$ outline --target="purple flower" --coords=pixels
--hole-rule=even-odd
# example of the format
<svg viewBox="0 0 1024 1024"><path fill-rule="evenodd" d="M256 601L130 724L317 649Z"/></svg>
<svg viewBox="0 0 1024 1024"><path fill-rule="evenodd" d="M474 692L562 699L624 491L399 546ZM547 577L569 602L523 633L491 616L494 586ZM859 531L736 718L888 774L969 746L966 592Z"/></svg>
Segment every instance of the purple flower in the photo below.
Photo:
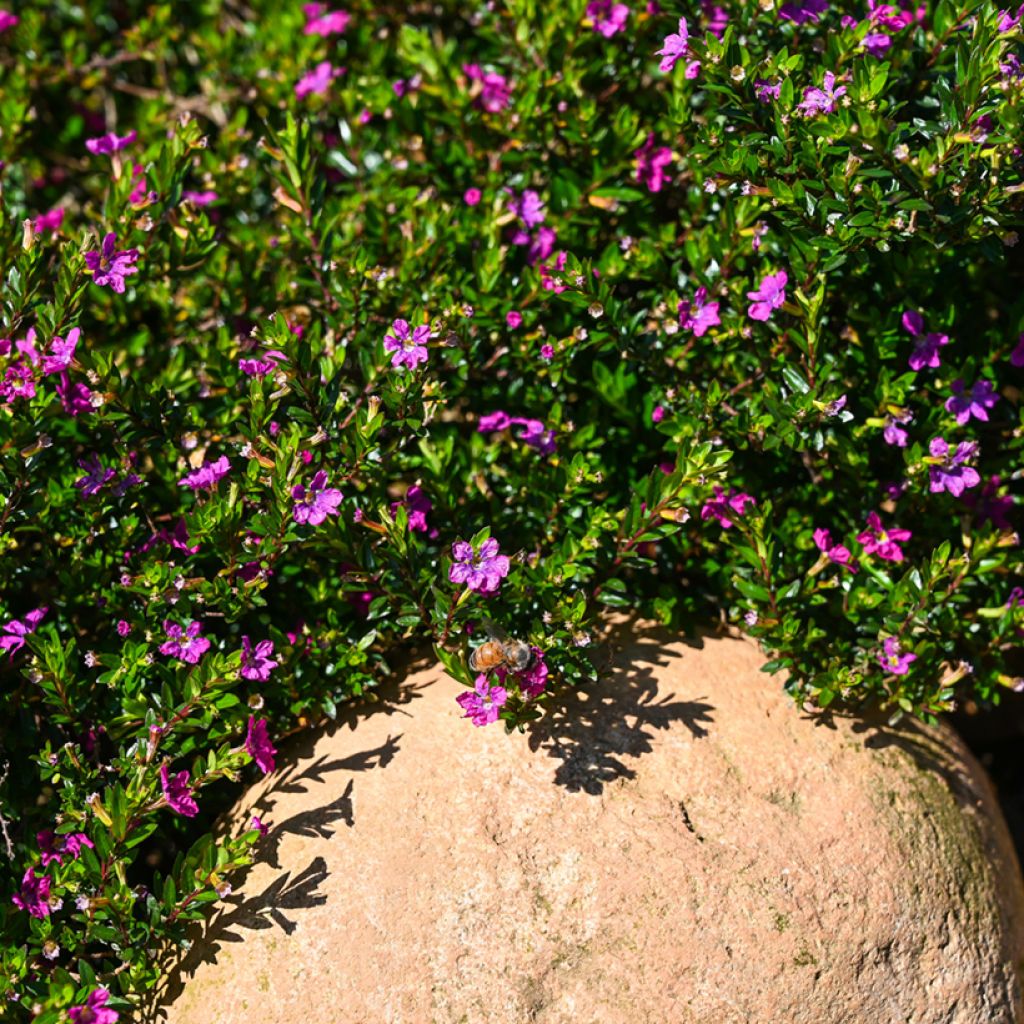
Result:
<svg viewBox="0 0 1024 1024"><path fill-rule="evenodd" d="M472 590L484 595L491 595L499 590L502 578L508 576L510 565L508 557L499 554L499 542L492 537L482 541L478 551L475 551L473 545L464 541L456 541L452 547L453 562L449 571L449 581L458 584L465 584Z"/></svg>
<svg viewBox="0 0 1024 1024"><path fill-rule="evenodd" d="M797 26L809 21L817 22L822 14L828 10L828 0L794 0L796 1L783 4L779 11L779 19L792 21Z"/></svg>
<svg viewBox="0 0 1024 1024"><path fill-rule="evenodd" d="M684 57L689 53L688 38L688 26L685 18L679 18L679 32L668 35L664 40L662 49L655 53L662 57L659 68L662 72L671 72L678 60ZM694 60L686 66L685 77L689 79L695 78L699 72L701 62Z"/></svg>
<svg viewBox="0 0 1024 1024"><path fill-rule="evenodd" d="M552 455L556 448L554 430L546 429L542 421L533 419L513 418L511 422L523 428L518 435L527 445L534 448L544 456Z"/></svg>
<svg viewBox="0 0 1024 1024"><path fill-rule="evenodd" d="M887 444L899 447L906 447L908 442L908 433L901 425L911 422L913 418L912 413L906 410L899 410L886 415L883 433L883 438Z"/></svg>
<svg viewBox="0 0 1024 1024"><path fill-rule="evenodd" d="M284 353L277 350L268 350L263 359L249 358L240 358L238 364L241 371L248 376L264 377L276 369L279 362L287 362L287 357Z"/></svg>
<svg viewBox="0 0 1024 1024"><path fill-rule="evenodd" d="M851 552L844 546L840 544L833 545L829 530L819 528L814 531L813 536L814 541L819 550L826 556L828 560L849 570L853 573L857 573L857 564L852 559Z"/></svg>
<svg viewBox="0 0 1024 1024"><path fill-rule="evenodd" d="M974 488L980 481L979 473L966 462L978 455L978 446L976 442L960 442L954 450L942 437L935 437L930 443L929 449L931 460L938 460L936 464L930 466L930 491L936 494L946 490L955 497L959 497L965 489Z"/></svg>
<svg viewBox="0 0 1024 1024"><path fill-rule="evenodd" d="M319 13L308 21L304 28L304 34L326 36L344 33L352 17L346 11L338 10L324 13Z"/></svg>
<svg viewBox="0 0 1024 1024"><path fill-rule="evenodd" d="M115 251L116 233L110 232L104 238L100 250L91 251L85 254L86 265L93 273L93 282L99 286L109 286L119 295L125 291L125 277L137 273L138 269L135 263L138 258L138 249Z"/></svg>
<svg viewBox="0 0 1024 1024"><path fill-rule="evenodd" d="M500 410L480 417L478 424L478 432L492 432L505 430L511 425L512 421L508 414L503 411Z"/></svg>
<svg viewBox="0 0 1024 1024"><path fill-rule="evenodd" d="M266 640L259 642L254 648L251 644L248 636L242 635L242 654L240 674L243 678L254 681L265 682L269 680L270 672L280 664L272 658L274 651L274 644L272 640Z"/></svg>
<svg viewBox="0 0 1024 1024"><path fill-rule="evenodd" d="M104 467L101 462L97 453L93 453L87 459L79 460L79 466L86 471L86 475L75 482L74 486L82 492L83 497L89 497L99 492L106 483L116 476L116 471L111 468Z"/></svg>
<svg viewBox="0 0 1024 1024"><path fill-rule="evenodd" d="M506 313L506 324L509 329L514 330L519 328L523 322L523 318L520 312L515 310L511 310Z"/></svg>
<svg viewBox="0 0 1024 1024"><path fill-rule="evenodd" d="M76 417L93 410L92 391L84 384L72 381L69 374L65 371L60 374L56 388L57 395L61 399L62 407L67 414Z"/></svg>
<svg viewBox="0 0 1024 1024"><path fill-rule="evenodd" d="M477 675L474 690L462 693L455 699L465 712L463 718L469 718L475 726L479 727L488 725L498 720L501 707L507 702L507 690L498 684L490 684L486 675Z"/></svg>
<svg viewBox="0 0 1024 1024"><path fill-rule="evenodd" d="M777 100L780 96L782 83L780 79L773 82L761 79L757 79L754 83L754 88L756 97L761 103L768 104L773 100Z"/></svg>
<svg viewBox="0 0 1024 1024"><path fill-rule="evenodd" d="M19 892L12 897L13 903L19 908L28 912L31 916L42 919L50 915L51 909L49 904L51 880L48 876L37 876L31 868L24 873Z"/></svg>
<svg viewBox="0 0 1024 1024"><path fill-rule="evenodd" d="M666 169L672 161L672 151L667 147L655 147L654 132L648 134L645 144L634 152L637 163L635 174L636 180L643 182L647 187L649 191L655 193L660 191L666 179Z"/></svg>
<svg viewBox="0 0 1024 1024"><path fill-rule="evenodd" d="M480 84L480 92L475 101L475 105L491 113L497 113L509 106L511 89L506 77L494 72L485 72L476 64L463 65L463 70L469 79Z"/></svg>
<svg viewBox="0 0 1024 1024"><path fill-rule="evenodd" d="M862 41L863 48L872 56L878 58L884 57L892 45L892 39L890 35L880 32L871 32L866 35Z"/></svg>
<svg viewBox="0 0 1024 1024"><path fill-rule="evenodd" d="M184 631L181 625L164 619L163 626L165 633L168 638L159 648L161 654L176 657L188 664L198 664L203 654L211 647L211 642L206 638L200 635L201 623L193 620Z"/></svg>
<svg viewBox="0 0 1024 1024"><path fill-rule="evenodd" d="M426 533L429 529L426 517L433 509L433 504L419 485L412 485L407 490L403 500L407 511L408 528L413 531ZM397 510L399 503L393 503L392 508L393 513Z"/></svg>
<svg viewBox="0 0 1024 1024"><path fill-rule="evenodd" d="M967 423L972 416L981 421L988 421L988 410L998 402L998 395L994 394L994 388L991 382L983 379L976 382L971 388L969 392L965 392L965 387L962 379L956 379L952 385L953 395L947 400L945 407L948 411L955 414L957 423L962 425Z"/></svg>
<svg viewBox="0 0 1024 1024"><path fill-rule="evenodd" d="M327 91L334 77L343 73L342 69L335 69L329 61L323 61L318 64L315 69L303 75L295 85L294 90L296 97L301 99L310 94L320 95Z"/></svg>
<svg viewBox="0 0 1024 1024"><path fill-rule="evenodd" d="M341 490L326 487L328 476L325 470L320 470L314 476L307 488L300 484L293 487L292 496L295 501L293 516L295 522L315 526L323 523L328 516L337 515L339 506L343 496Z"/></svg>
<svg viewBox="0 0 1024 1024"><path fill-rule="evenodd" d="M20 21L19 17L5 10L0 10L0 34L16 26Z"/></svg>
<svg viewBox="0 0 1024 1024"><path fill-rule="evenodd" d="M630 9L627 5L620 3L615 3L611 0L591 0L586 9L586 15L593 23L593 29L606 38L610 38L624 29L630 13Z"/></svg>
<svg viewBox="0 0 1024 1024"><path fill-rule="evenodd" d="M184 190L181 197L195 206L204 207L213 203L219 198L218 193L212 190L194 191L196 190Z"/></svg>
<svg viewBox="0 0 1024 1024"><path fill-rule="evenodd" d="M130 635L132 628L130 623L123 619L120 619L116 625L116 631L121 638L125 638Z"/></svg>
<svg viewBox="0 0 1024 1024"><path fill-rule="evenodd" d="M63 855L70 855L72 859L77 859L80 855L83 845L94 850L94 844L85 833L57 834L51 829L38 832L36 837L41 853L41 862L44 867L53 862L63 865Z"/></svg>
<svg viewBox="0 0 1024 1024"><path fill-rule="evenodd" d="M274 758L276 751L269 739L267 723L265 720L258 720L250 716L245 744L245 748L264 774L268 774L274 770L275 764Z"/></svg>
<svg viewBox="0 0 1024 1024"><path fill-rule="evenodd" d="M386 335L384 339L384 351L394 353L390 362L394 369L405 365L413 371L421 363L425 363L428 357L427 344L430 334L430 326L420 325L411 331L408 322L403 319L395 319L392 324L393 334Z"/></svg>
<svg viewBox="0 0 1024 1024"><path fill-rule="evenodd" d="M133 130L123 137L118 137L115 133L111 132L99 137L87 139L85 145L88 151L95 155L109 155L122 150L135 141L137 137L137 132Z"/></svg>
<svg viewBox="0 0 1024 1024"><path fill-rule="evenodd" d="M66 341L59 336L53 337L50 347L50 352L43 357L43 372L48 375L65 371L70 365L74 355L80 335L80 329L76 327L69 331Z"/></svg>
<svg viewBox="0 0 1024 1024"><path fill-rule="evenodd" d="M748 505L756 504L756 500L751 495L731 489L727 496L722 487L715 485L714 490L714 497L708 500L701 509L701 516L702 522L714 517L724 529L732 528L734 516L743 515Z"/></svg>
<svg viewBox="0 0 1024 1024"><path fill-rule="evenodd" d="M878 660L882 667L895 675L903 675L907 674L910 664L918 658L914 653L902 653L898 638L890 636L883 641L883 652L878 655Z"/></svg>
<svg viewBox="0 0 1024 1024"><path fill-rule="evenodd" d="M719 302L707 303L707 288L702 286L696 292L693 303L682 301L678 304L677 310L680 324L684 329L692 329L694 336L700 338L712 327L720 324L719 311Z"/></svg>
<svg viewBox="0 0 1024 1024"><path fill-rule="evenodd" d="M835 89L836 75L830 71L825 73L821 88L813 87L805 87L803 100L798 107L799 111L806 116L811 116L818 113L830 113L835 110L836 100L847 92L846 87L842 85Z"/></svg>
<svg viewBox="0 0 1024 1024"><path fill-rule="evenodd" d="M702 14L707 20L707 29L718 39L722 38L729 21L729 15L723 8L714 3L714 0L702 0L701 4Z"/></svg>
<svg viewBox="0 0 1024 1024"><path fill-rule="evenodd" d="M12 620L1 627L2 631L0 638L0 651L8 651L12 659L14 654L25 645L25 638L34 632L48 611L48 607L44 606L27 613L22 621Z"/></svg>
<svg viewBox="0 0 1024 1024"><path fill-rule="evenodd" d="M908 362L911 368L918 372L926 366L933 368L939 367L941 363L938 351L940 347L948 344L950 339L947 335L935 333L924 334L924 319L918 311L908 310L903 313L902 324L905 330L918 340Z"/></svg>
<svg viewBox="0 0 1024 1024"><path fill-rule="evenodd" d="M514 199L511 205L512 210L522 222L527 229L540 225L545 219L544 204L538 193L532 190L525 190L518 199Z"/></svg>
<svg viewBox="0 0 1024 1024"><path fill-rule="evenodd" d="M877 554L879 558L897 563L902 561L904 556L898 542L908 540L912 537L912 531L898 528L884 529L880 518L876 512L872 511L867 517L868 529L857 536L857 540L863 547L866 555Z"/></svg>
<svg viewBox="0 0 1024 1024"><path fill-rule="evenodd" d="M773 310L781 307L785 301L785 288L788 282L788 275L786 271L779 271L778 273L766 275L756 290L746 293L749 299L754 300L748 308L748 316L752 319L759 321L767 321L770 317Z"/></svg>
<svg viewBox="0 0 1024 1024"><path fill-rule="evenodd" d="M161 789L168 805L175 812L185 817L194 817L198 812L198 805L193 797L190 782L190 771L184 770L172 777L169 773L168 764L161 766L160 775Z"/></svg>
<svg viewBox="0 0 1024 1024"><path fill-rule="evenodd" d="M64 208L56 207L47 212L37 216L34 222L33 228L36 234L43 234L48 231L53 235L57 234L61 227L66 212Z"/></svg>
<svg viewBox="0 0 1024 1024"><path fill-rule="evenodd" d="M222 456L214 462L205 461L203 466L179 480L178 485L190 488L196 491L203 489L212 489L230 470L230 462L227 456Z"/></svg>
<svg viewBox="0 0 1024 1024"><path fill-rule="evenodd" d="M35 384L31 367L21 362L17 362L7 367L4 379L0 384L0 396L9 402L17 398L32 399L36 393Z"/></svg>
<svg viewBox="0 0 1024 1024"><path fill-rule="evenodd" d="M545 653L539 648L534 645L531 649L532 657L527 667L521 671L513 672L503 666L499 666L495 671L500 684L504 684L511 673L525 698L532 699L540 695L545 689L549 671L545 661Z"/></svg>
<svg viewBox="0 0 1024 1024"><path fill-rule="evenodd" d="M1018 367L1024 367L1024 332L1019 337L1017 344L1009 358L1011 365Z"/></svg>
<svg viewBox="0 0 1024 1024"><path fill-rule="evenodd" d="M90 992L86 1004L70 1008L68 1012L71 1024L116 1024L119 1018L118 1013L106 1005L110 995L106 988L100 987Z"/></svg>

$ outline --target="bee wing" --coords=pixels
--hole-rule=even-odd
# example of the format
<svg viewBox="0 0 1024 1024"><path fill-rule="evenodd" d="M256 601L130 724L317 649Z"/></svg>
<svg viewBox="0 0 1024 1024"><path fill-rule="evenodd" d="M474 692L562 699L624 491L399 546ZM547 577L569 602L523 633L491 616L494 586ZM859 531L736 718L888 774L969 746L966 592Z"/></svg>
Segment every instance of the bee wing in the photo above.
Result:
<svg viewBox="0 0 1024 1024"><path fill-rule="evenodd" d="M509 641L509 634L500 626L487 617L482 617L481 623L488 634L491 638L504 644Z"/></svg>

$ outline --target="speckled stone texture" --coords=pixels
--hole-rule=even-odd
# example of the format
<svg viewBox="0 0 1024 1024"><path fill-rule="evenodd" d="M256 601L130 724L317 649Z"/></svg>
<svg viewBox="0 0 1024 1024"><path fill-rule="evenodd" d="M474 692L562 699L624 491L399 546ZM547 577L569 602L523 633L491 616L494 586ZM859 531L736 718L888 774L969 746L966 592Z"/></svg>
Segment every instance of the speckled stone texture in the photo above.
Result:
<svg viewBox="0 0 1024 1024"><path fill-rule="evenodd" d="M796 710L751 643L735 639L670 640L652 628L617 634L600 685L572 696L535 730L507 737L500 726L478 729L458 717L457 685L435 668L410 675L391 700L362 710L336 729L280 756L281 771L248 793L229 824L241 829L255 811L272 827L256 864L173 971L155 1018L178 1024L427 1024L641 1024L1011 1024L1020 1020L1024 903L1019 870L992 792L980 768L948 729L900 728Z"/></svg>

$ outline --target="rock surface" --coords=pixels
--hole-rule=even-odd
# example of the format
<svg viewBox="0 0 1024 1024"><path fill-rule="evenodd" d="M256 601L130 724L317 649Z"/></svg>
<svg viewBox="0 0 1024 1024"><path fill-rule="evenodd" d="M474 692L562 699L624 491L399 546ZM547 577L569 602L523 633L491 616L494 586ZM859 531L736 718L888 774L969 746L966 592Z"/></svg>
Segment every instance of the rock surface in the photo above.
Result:
<svg viewBox="0 0 1024 1024"><path fill-rule="evenodd" d="M506 737L500 726L478 729L459 718L458 686L434 669L411 676L393 703L375 706L278 762L288 766L252 790L237 808L235 828L259 812L272 827L255 866L170 979L163 1015L174 1024L344 1024L348 1022L605 1024L1011 1024L1020 1020L1024 903L1019 872L997 805L983 773L950 730L898 729L796 711L775 679L757 671L762 660L752 643L726 638L668 642L653 629L621 641L602 682L588 697L578 693L535 731Z"/></svg>

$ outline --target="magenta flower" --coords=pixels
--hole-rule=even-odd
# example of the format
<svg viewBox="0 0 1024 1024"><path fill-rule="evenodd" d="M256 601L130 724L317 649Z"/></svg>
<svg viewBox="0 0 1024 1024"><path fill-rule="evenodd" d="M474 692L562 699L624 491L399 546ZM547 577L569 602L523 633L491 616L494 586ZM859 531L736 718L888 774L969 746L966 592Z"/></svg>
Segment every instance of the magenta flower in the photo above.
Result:
<svg viewBox="0 0 1024 1024"><path fill-rule="evenodd" d="M938 368L941 364L938 349L951 341L947 335L935 333L924 334L924 319L918 311L908 310L903 313L902 324L905 330L918 340L908 362L911 368L918 371L925 367Z"/></svg>
<svg viewBox="0 0 1024 1024"><path fill-rule="evenodd" d="M35 383L31 367L20 361L10 365L7 369L3 380L0 384L0 396L9 402L17 398L32 399L36 393Z"/></svg>
<svg viewBox="0 0 1024 1024"><path fill-rule="evenodd" d="M104 237L100 250L91 251L85 254L86 265L93 273L94 283L99 286L110 286L118 295L125 291L125 277L137 273L138 269L135 263L138 258L138 249L115 251L116 234L111 232Z"/></svg>
<svg viewBox="0 0 1024 1024"><path fill-rule="evenodd" d="M957 423L962 425L967 423L972 416L981 421L988 421L988 410L998 402L999 396L994 393L994 388L991 382L983 379L978 381L966 393L964 383L960 378L952 383L953 395L947 400L945 407L948 411L955 414Z"/></svg>
<svg viewBox="0 0 1024 1024"><path fill-rule="evenodd" d="M430 334L430 326L421 325L411 330L407 320L397 319L392 322L392 333L384 337L384 351L393 353L391 361L392 368L398 368L404 365L413 371L421 363L425 363L428 357L427 344Z"/></svg>
<svg viewBox="0 0 1024 1024"><path fill-rule="evenodd" d="M527 229L540 225L545 220L544 204L538 193L532 190L526 190L517 198L512 201L511 208Z"/></svg>
<svg viewBox="0 0 1024 1024"><path fill-rule="evenodd" d="M214 462L205 461L203 466L187 475L178 481L178 486L187 487L195 491L214 488L220 480L230 472L230 462L227 456L222 456Z"/></svg>
<svg viewBox="0 0 1024 1024"><path fill-rule="evenodd" d="M256 830L264 837L269 834L269 827L257 816L253 816L250 823L250 830Z"/></svg>
<svg viewBox="0 0 1024 1024"><path fill-rule="evenodd" d="M19 892L12 897L12 902L21 909L28 912L31 916L41 919L48 917L52 911L49 903L50 897L51 880L47 875L37 876L31 868L24 873Z"/></svg>
<svg viewBox="0 0 1024 1024"><path fill-rule="evenodd" d="M974 468L966 463L978 455L978 442L960 442L954 450L942 437L935 437L930 443L929 449L932 460L938 460L936 464L930 466L930 491L936 494L946 490L955 497L959 497L965 489L974 488L980 481L980 476Z"/></svg>
<svg viewBox="0 0 1024 1024"><path fill-rule="evenodd" d="M337 10L324 13L319 13L308 20L304 28L304 34L309 35L329 36L333 34L340 34L344 33L352 17L345 11ZM318 7L321 5L309 5L311 9L314 6Z"/></svg>
<svg viewBox="0 0 1024 1024"><path fill-rule="evenodd" d="M12 620L1 627L2 633L0 637L0 651L8 651L11 658L25 645L25 638L36 631L39 624L47 613L48 608L44 606L27 613L22 621Z"/></svg>
<svg viewBox="0 0 1024 1024"><path fill-rule="evenodd" d="M1008 517L1015 504L1015 499L1011 494L999 495L1001 477L993 474L986 482L978 495L965 495L964 501L977 517L979 524L991 521L995 528L1001 530L1009 530L1012 525Z"/></svg>
<svg viewBox="0 0 1024 1024"><path fill-rule="evenodd" d="M615 3L611 0L591 0L586 9L586 15L593 23L593 30L606 38L610 38L624 29L630 13L630 9L627 5L620 3Z"/></svg>
<svg viewBox="0 0 1024 1024"><path fill-rule="evenodd" d="M137 137L137 132L133 130L121 138L112 132L102 136L85 140L85 145L88 151L95 155L109 155L122 150L135 141Z"/></svg>
<svg viewBox="0 0 1024 1024"><path fill-rule="evenodd" d="M721 39L730 19L728 13L721 7L714 3L714 0L702 0L701 4L702 14L707 20L706 30L712 33L716 38Z"/></svg>
<svg viewBox="0 0 1024 1024"><path fill-rule="evenodd" d="M655 53L663 58L658 66L662 72L671 72L678 60L684 57L689 53L688 38L688 26L685 18L679 18L679 32L668 35L664 40L662 49ZM694 79L699 72L701 62L694 60L687 64L685 74L686 79Z"/></svg>
<svg viewBox="0 0 1024 1024"><path fill-rule="evenodd" d="M509 106L510 102L511 87L505 77L495 72L483 72L479 65L473 64L463 65L463 70L471 82L479 82L480 90L474 104L491 113L497 113Z"/></svg>
<svg viewBox="0 0 1024 1024"><path fill-rule="evenodd" d="M667 147L655 147L654 135L652 131L648 136L644 144L634 152L634 156L637 161L635 176L636 180L643 182L650 192L656 193L660 191L667 177L666 170L668 166L672 161L672 151Z"/></svg>
<svg viewBox="0 0 1024 1024"><path fill-rule="evenodd" d="M84 846L94 849L94 844L85 833L58 834L49 829L38 832L36 836L37 842L40 848L42 865L45 867L54 862L62 865L64 855L69 855L72 859L76 859L80 856L81 850Z"/></svg>
<svg viewBox="0 0 1024 1024"><path fill-rule="evenodd" d="M74 355L80 335L80 329L76 327L69 331L66 340L58 336L54 336L51 342L49 354L43 357L43 372L48 375L65 371L70 365Z"/></svg>
<svg viewBox="0 0 1024 1024"><path fill-rule="evenodd" d="M168 806L177 813L185 817L194 817L198 812L198 805L193 796L190 781L190 771L184 770L172 777L169 773L169 766L165 763L161 768L160 773L161 788Z"/></svg>
<svg viewBox="0 0 1024 1024"><path fill-rule="evenodd" d="M781 78L772 82L758 78L754 83L754 89L756 98L763 104L768 104L773 100L777 100L780 96L782 83Z"/></svg>
<svg viewBox="0 0 1024 1024"><path fill-rule="evenodd" d="M819 528L814 531L813 536L814 541L819 550L826 556L828 560L847 569L853 573L857 573L857 564L852 558L851 553L846 547L840 544L833 545L829 530Z"/></svg>
<svg viewBox="0 0 1024 1024"><path fill-rule="evenodd" d="M757 321L767 321L774 310L781 307L785 301L785 288L788 282L788 275L786 271L779 271L778 273L766 275L762 280L756 291L747 292L747 297L753 301L748 308L748 316Z"/></svg>
<svg viewBox="0 0 1024 1024"><path fill-rule="evenodd" d="M475 726L479 727L488 725L498 720L501 707L507 702L507 690L498 684L491 685L486 676L478 674L473 691L466 691L455 699L465 712L463 718L469 718Z"/></svg>
<svg viewBox="0 0 1024 1024"><path fill-rule="evenodd" d="M512 672L503 665L494 670L500 684L504 685L509 675L513 676L523 695L528 699L536 698L544 691L549 673L545 660L545 654L539 647L531 646L532 658L527 668L517 672Z"/></svg>
<svg viewBox="0 0 1024 1024"><path fill-rule="evenodd" d="M181 197L195 206L204 207L213 203L219 198L218 193L212 190L204 190L200 191L192 190L184 190Z"/></svg>
<svg viewBox="0 0 1024 1024"><path fill-rule="evenodd" d="M883 560L899 563L903 560L904 554L898 542L908 540L912 537L912 532L906 529L896 528L885 530L878 514L873 511L867 517L868 529L857 535L857 540L863 547L866 555L876 554Z"/></svg>
<svg viewBox="0 0 1024 1024"><path fill-rule="evenodd" d="M523 322L523 318L520 312L515 310L511 310L506 313L506 324L509 329L514 330L519 328Z"/></svg>
<svg viewBox="0 0 1024 1024"><path fill-rule="evenodd" d="M549 362L554 358L554 348L550 343L546 343L541 346L540 352L541 358Z"/></svg>
<svg viewBox="0 0 1024 1024"><path fill-rule="evenodd" d="M274 770L275 764L274 758L276 751L269 739L267 722L250 716L245 744L245 748L264 774L268 774Z"/></svg>
<svg viewBox="0 0 1024 1024"><path fill-rule="evenodd" d="M503 411L500 410L480 417L478 424L478 433L501 431L507 429L512 423L511 417Z"/></svg>
<svg viewBox="0 0 1024 1024"><path fill-rule="evenodd" d="M318 64L315 69L303 75L295 85L294 90L296 97L301 99L310 94L320 95L327 91L333 78L343 73L342 69L335 69L329 61L323 61Z"/></svg>
<svg viewBox="0 0 1024 1024"><path fill-rule="evenodd" d="M707 303L707 288L702 286L697 290L692 304L688 301L681 301L677 307L680 326L693 331L695 337L701 338L711 327L720 325L719 306L717 302Z"/></svg>
<svg viewBox="0 0 1024 1024"><path fill-rule="evenodd" d="M407 511L408 530L427 533L430 529L426 518L433 508L432 502L418 485L413 485L408 488L402 503L396 502L391 505L392 515L396 512L400 504L404 504Z"/></svg>
<svg viewBox="0 0 1024 1024"><path fill-rule="evenodd" d="M198 664L203 654L211 647L211 642L206 638L200 635L201 625L200 621L192 621L187 628L183 630L182 626L169 620L164 620L163 625L165 633L168 638L159 648L160 653L169 656L175 657L188 664Z"/></svg>
<svg viewBox="0 0 1024 1024"><path fill-rule="evenodd" d="M479 550L475 551L473 545L464 541L456 541L452 546L453 563L449 570L449 580L453 583L467 585L469 589L484 595L489 595L497 592L503 578L508 576L510 565L509 557L499 554L499 542L493 538L488 538L481 543Z"/></svg>
<svg viewBox="0 0 1024 1024"><path fill-rule="evenodd" d="M53 235L59 231L62 225L65 214L65 209L58 207L36 217L33 227L36 234L42 234L49 232Z"/></svg>
<svg viewBox="0 0 1024 1024"><path fill-rule="evenodd" d="M254 648L251 644L248 636L242 635L242 656L240 670L240 674L243 678L253 681L265 682L269 680L270 672L280 664L272 658L274 651L274 644L272 640L266 640L259 642Z"/></svg>
<svg viewBox="0 0 1024 1024"><path fill-rule="evenodd" d="M751 495L731 489L727 496L722 487L715 485L714 490L714 497L708 500L701 509L701 516L702 522L714 517L724 529L732 528L734 516L743 516L748 505L753 505L757 502Z"/></svg>
<svg viewBox="0 0 1024 1024"><path fill-rule="evenodd" d="M86 471L86 475L80 478L73 485L82 492L83 497L90 497L100 491L117 474L114 469L103 466L97 453L93 453L87 458L79 461L79 466Z"/></svg>
<svg viewBox="0 0 1024 1024"><path fill-rule="evenodd" d="M1017 344L1009 358L1011 365L1018 367L1024 367L1024 332L1019 337Z"/></svg>
<svg viewBox="0 0 1024 1024"><path fill-rule="evenodd" d="M116 623L116 631L121 638L125 638L130 635L132 629L131 625L127 620L121 619Z"/></svg>
<svg viewBox="0 0 1024 1024"><path fill-rule="evenodd" d="M883 433L883 438L887 444L899 447L906 447L908 442L908 432L902 428L902 425L911 422L913 418L912 413L905 410L901 410L886 415Z"/></svg>
<svg viewBox="0 0 1024 1024"><path fill-rule="evenodd" d="M61 372L56 387L56 392L61 401L63 410L71 416L76 417L93 410L93 393L86 385L71 380L70 375L66 372Z"/></svg>
<svg viewBox="0 0 1024 1024"><path fill-rule="evenodd" d="M883 641L883 652L878 655L878 660L882 667L895 675L903 675L907 674L910 664L918 658L914 653L902 653L898 638L890 636Z"/></svg>
<svg viewBox="0 0 1024 1024"><path fill-rule="evenodd" d="M798 106L798 110L806 116L811 116L818 113L825 114L833 112L836 106L836 100L845 94L847 90L845 86L835 87L836 77L834 73L830 71L825 73L821 88L813 87L805 88L802 101Z"/></svg>
<svg viewBox="0 0 1024 1024"><path fill-rule="evenodd" d="M90 993L85 1004L70 1008L68 1012L71 1024L116 1024L120 1015L106 1005L111 993L106 988L100 987Z"/></svg>
<svg viewBox="0 0 1024 1024"><path fill-rule="evenodd" d="M325 470L320 470L314 476L307 488L300 484L293 487L292 496L295 501L293 516L295 522L315 526L320 525L329 516L337 515L339 506L344 496L340 490L327 487L328 476Z"/></svg>
<svg viewBox="0 0 1024 1024"><path fill-rule="evenodd" d="M796 0L783 4L779 11L779 19L792 21L797 26L809 21L817 22L822 14L828 10L828 0Z"/></svg>
<svg viewBox="0 0 1024 1024"><path fill-rule="evenodd" d="M471 207L478 205L482 198L482 194L480 190L474 187L466 189L463 195L463 200L465 204Z"/></svg>
<svg viewBox="0 0 1024 1024"><path fill-rule="evenodd" d="M0 34L16 26L20 21L19 17L5 10L0 10Z"/></svg>

